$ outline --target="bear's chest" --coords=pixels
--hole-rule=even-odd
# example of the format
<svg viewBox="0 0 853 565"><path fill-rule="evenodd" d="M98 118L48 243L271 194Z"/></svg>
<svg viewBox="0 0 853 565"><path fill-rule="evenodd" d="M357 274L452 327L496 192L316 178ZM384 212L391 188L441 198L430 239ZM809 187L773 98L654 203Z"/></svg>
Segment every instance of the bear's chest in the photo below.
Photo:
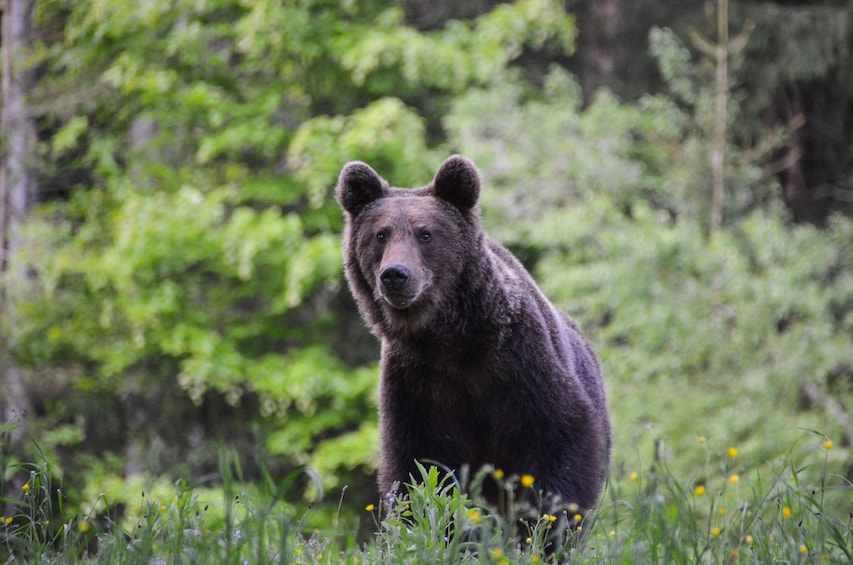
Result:
<svg viewBox="0 0 853 565"><path fill-rule="evenodd" d="M457 344L453 347L435 348L420 346L408 348L400 348L383 355L383 379L405 390L407 394L440 403L453 404L482 401L498 392L503 388L497 352L487 344L482 342L467 345Z"/></svg>

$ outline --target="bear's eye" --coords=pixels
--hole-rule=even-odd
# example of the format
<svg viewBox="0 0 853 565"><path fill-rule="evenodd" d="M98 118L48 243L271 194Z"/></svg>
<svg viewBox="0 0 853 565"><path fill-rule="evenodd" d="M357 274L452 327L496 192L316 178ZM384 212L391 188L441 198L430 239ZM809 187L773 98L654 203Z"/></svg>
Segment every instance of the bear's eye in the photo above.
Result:
<svg viewBox="0 0 853 565"><path fill-rule="evenodd" d="M385 243L387 239L387 231L385 230L381 230L376 234L376 238L377 242L381 243Z"/></svg>
<svg viewBox="0 0 853 565"><path fill-rule="evenodd" d="M426 242L430 242L432 237L430 233L427 231L423 231L420 235L419 237L420 241L426 243Z"/></svg>

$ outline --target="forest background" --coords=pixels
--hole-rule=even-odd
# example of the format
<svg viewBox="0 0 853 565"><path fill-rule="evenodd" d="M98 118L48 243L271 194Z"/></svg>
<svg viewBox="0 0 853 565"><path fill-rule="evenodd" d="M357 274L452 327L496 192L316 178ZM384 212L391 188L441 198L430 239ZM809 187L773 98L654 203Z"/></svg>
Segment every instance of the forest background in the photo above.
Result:
<svg viewBox="0 0 853 565"><path fill-rule="evenodd" d="M829 438L830 506L845 515L853 509L849 486L853 471L853 9L849 2L732 1L719 21L721 2L658 0L377 1L97 0L86 2L3 0L2 303L0 366L0 495L12 501L28 479L17 464L46 457L56 466L66 504L92 517L118 521L143 492L169 491L178 478L211 492L219 488L222 450L235 454L246 482L306 467L313 471L287 493L291 504L314 507L313 521L321 524L343 502L341 519L355 521L360 509L376 500L378 344L363 326L344 283L340 250L342 215L332 195L337 173L347 160L365 160L396 186L422 186L449 153L463 153L479 164L484 180L482 207L485 229L523 260L552 300L578 320L602 356L615 430L612 476L617 479L661 459L699 483L710 450L736 446L742 460L758 467L793 452L808 459Z"/></svg>

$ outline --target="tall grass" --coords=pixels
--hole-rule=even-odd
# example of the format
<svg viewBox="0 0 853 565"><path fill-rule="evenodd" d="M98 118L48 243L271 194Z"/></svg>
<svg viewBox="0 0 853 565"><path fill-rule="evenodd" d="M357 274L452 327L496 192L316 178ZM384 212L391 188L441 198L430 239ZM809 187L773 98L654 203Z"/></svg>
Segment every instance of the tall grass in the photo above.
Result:
<svg viewBox="0 0 853 565"><path fill-rule="evenodd" d="M66 505L57 470L44 455L38 463L5 463L2 476L26 478L17 495L0 500L0 562L79 563L230 563L380 564L395 563L478 564L567 562L578 563L853 563L853 490L845 478L828 476L826 463L832 442L814 439L811 461L796 463L792 456L746 469L735 447L714 455L710 449L707 467L691 477L676 477L657 455L644 470L613 472L601 504L593 515L585 516L572 506L531 515L529 505L512 503L521 489L535 490L535 477L504 477L500 470L486 468L472 477L456 477L425 466L404 494L371 504L363 512L363 519L374 521L376 533L368 543L357 544L354 532L341 531L336 519L324 531L306 529L304 518L310 510L285 503L284 496L298 477L294 474L277 481L265 473L260 488L249 489L240 479L239 464L223 455L222 486L217 499L179 479L166 500L141 492L137 508L125 508L122 518L102 500L106 512L84 511ZM506 495L503 514L490 507L478 492L485 479L497 481Z"/></svg>

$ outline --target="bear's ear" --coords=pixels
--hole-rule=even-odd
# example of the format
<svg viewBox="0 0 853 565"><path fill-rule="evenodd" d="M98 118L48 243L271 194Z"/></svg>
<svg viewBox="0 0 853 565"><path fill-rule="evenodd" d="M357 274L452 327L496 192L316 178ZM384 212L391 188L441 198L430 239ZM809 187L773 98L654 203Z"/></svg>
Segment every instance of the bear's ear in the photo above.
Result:
<svg viewBox="0 0 853 565"><path fill-rule="evenodd" d="M479 197L480 185L479 172L472 161L460 155L453 155L446 160L437 171L431 187L434 195L448 202L463 212L470 210L476 205Z"/></svg>
<svg viewBox="0 0 853 565"><path fill-rule="evenodd" d="M345 165L341 171L336 189L337 199L342 208L353 216L357 216L367 205L386 194L383 179L368 165L359 161L353 161Z"/></svg>

